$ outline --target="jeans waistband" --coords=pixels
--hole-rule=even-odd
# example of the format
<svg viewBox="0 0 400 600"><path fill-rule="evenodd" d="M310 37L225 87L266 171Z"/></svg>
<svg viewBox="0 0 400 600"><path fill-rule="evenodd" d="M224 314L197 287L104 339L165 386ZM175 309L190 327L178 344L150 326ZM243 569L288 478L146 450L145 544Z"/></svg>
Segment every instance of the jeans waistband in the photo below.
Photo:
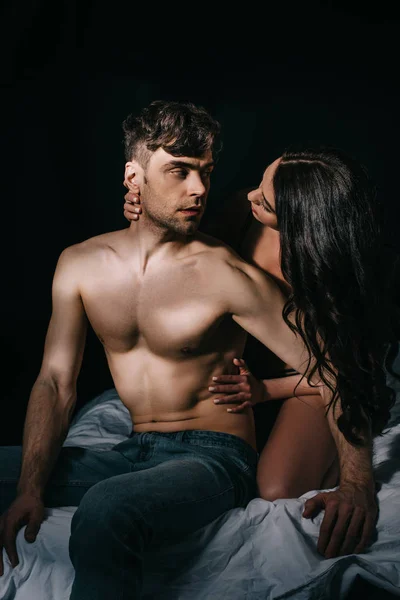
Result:
<svg viewBox="0 0 400 600"><path fill-rule="evenodd" d="M171 441L187 443L188 444L217 449L230 448L240 453L251 465L256 466L258 459L258 454L255 449L243 439L235 435L223 432L217 432L206 430L184 430L175 432L148 432L140 433L132 431L130 437L135 438L139 441L142 439L150 442L165 439L170 439Z"/></svg>

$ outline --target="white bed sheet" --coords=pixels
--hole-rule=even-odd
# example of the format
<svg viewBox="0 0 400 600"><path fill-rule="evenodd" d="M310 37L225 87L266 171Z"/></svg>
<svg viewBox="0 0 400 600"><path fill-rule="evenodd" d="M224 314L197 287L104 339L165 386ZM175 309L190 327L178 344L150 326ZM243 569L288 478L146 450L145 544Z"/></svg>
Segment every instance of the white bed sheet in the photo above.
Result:
<svg viewBox="0 0 400 600"><path fill-rule="evenodd" d="M322 514L312 521L301 517L304 500L318 491L312 491L297 499L272 502L254 498L245 509L234 509L178 544L154 551L145 557L144 600L256 600L344 598L356 577L360 577L400 597L400 385L395 381L397 400L392 412L389 432L375 440L374 462L377 481L382 484L378 496L380 512L377 528L377 539L364 554L325 560L317 553L316 546ZM22 529L16 541L21 564L13 570L5 557L5 572L0 581L0 600L68 600L74 572L67 553L70 522L75 508L64 507L48 510L36 542L30 545L24 541ZM131 428L128 412L119 400L115 389L105 391L83 408L73 422L65 445L88 446L106 449L128 437Z"/></svg>

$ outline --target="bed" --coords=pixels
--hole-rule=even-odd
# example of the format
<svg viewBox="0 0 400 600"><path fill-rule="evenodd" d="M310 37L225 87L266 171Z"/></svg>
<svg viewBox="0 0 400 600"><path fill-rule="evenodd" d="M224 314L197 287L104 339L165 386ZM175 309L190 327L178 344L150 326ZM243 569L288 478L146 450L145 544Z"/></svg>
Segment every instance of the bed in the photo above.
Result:
<svg viewBox="0 0 400 600"><path fill-rule="evenodd" d="M191 536L172 546L155 549L145 557L144 600L276 600L293 598L300 600L356 597L353 590L364 590L362 597L369 599L400 597L400 384L389 375L389 383L396 388L397 398L391 413L388 432L375 440L374 466L378 486L379 515L376 540L364 554L325 560L315 551L322 514L310 521L301 517L304 500L317 492L312 490L298 499L269 502L256 498L247 507L234 509ZM67 600L72 585L73 569L68 556L69 526L75 507L62 507L48 510L36 542L29 544L23 540L23 529L18 533L17 544L20 563L13 571L5 556L5 573L0 579L0 600ZM80 410L73 420L65 445L88 446L106 449L126 438L130 432L130 419L115 390L111 388L92 400ZM396 360L396 370L400 371L400 356Z"/></svg>

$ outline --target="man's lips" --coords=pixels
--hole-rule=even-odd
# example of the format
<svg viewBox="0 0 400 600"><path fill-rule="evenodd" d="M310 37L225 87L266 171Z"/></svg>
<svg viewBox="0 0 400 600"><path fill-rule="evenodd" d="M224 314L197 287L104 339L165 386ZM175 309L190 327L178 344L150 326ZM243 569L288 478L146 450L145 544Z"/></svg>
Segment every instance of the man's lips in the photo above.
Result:
<svg viewBox="0 0 400 600"><path fill-rule="evenodd" d="M185 209L181 209L180 212L181 212L188 215L196 215L200 213L202 209L199 207L192 207Z"/></svg>

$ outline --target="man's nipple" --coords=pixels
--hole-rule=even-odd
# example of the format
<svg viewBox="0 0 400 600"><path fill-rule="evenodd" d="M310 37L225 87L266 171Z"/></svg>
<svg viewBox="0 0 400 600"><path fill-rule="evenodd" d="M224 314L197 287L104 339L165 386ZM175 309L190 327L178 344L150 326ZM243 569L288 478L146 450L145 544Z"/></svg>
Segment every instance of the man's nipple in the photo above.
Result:
<svg viewBox="0 0 400 600"><path fill-rule="evenodd" d="M188 346L186 346L180 349L182 353L187 355L195 353L194 352L194 350Z"/></svg>

